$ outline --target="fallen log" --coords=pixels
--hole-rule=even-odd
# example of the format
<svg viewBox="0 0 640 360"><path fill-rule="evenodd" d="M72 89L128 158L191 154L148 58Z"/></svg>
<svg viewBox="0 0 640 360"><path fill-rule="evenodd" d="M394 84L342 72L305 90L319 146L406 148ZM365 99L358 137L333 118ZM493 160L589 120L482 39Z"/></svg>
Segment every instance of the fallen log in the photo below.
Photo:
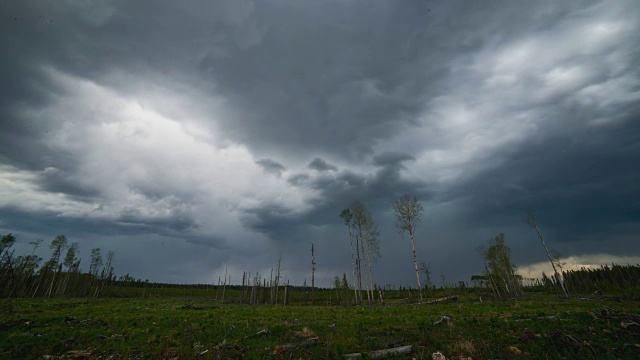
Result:
<svg viewBox="0 0 640 360"><path fill-rule="evenodd" d="M453 320L453 318L452 316L444 315L446 316L442 316L440 320L433 323L434 326L437 326L444 322L449 325L450 325Z"/></svg>
<svg viewBox="0 0 640 360"><path fill-rule="evenodd" d="M383 359L394 356L405 354L410 354L412 351L412 345L398 347L386 349L373 351L368 354L368 358L373 359ZM345 355L345 359L356 359L361 358L364 356L360 353L354 353Z"/></svg>
<svg viewBox="0 0 640 360"><path fill-rule="evenodd" d="M460 296L456 295L452 295L450 296L449 296L433 300L422 303L425 304L435 304L445 302L454 302L458 300Z"/></svg>

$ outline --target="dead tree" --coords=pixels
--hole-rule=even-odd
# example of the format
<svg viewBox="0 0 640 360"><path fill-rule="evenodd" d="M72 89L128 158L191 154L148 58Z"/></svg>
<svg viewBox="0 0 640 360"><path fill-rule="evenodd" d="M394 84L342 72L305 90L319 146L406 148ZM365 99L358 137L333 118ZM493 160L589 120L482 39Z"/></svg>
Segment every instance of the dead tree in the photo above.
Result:
<svg viewBox="0 0 640 360"><path fill-rule="evenodd" d="M269 287L270 291L269 292L270 300L270 304L273 305L274 303L274 296L275 290L273 284L274 284L273 279L273 268L271 268L270 278Z"/></svg>
<svg viewBox="0 0 640 360"><path fill-rule="evenodd" d="M355 201L351 208L351 212L353 216L353 225L355 232L357 250L359 255L363 254L361 259L364 263L364 274L368 303L370 304L375 301L374 290L374 284L372 274L372 260L380 257L379 240L378 241L379 231L375 223L371 214L360 201ZM358 265L358 279L361 280L361 267Z"/></svg>
<svg viewBox="0 0 640 360"><path fill-rule="evenodd" d="M311 265L312 263L312 279L311 300L313 306L314 304L314 298L315 278L315 265L316 265L314 257L314 245L312 242L311 253L312 257L311 255L312 260Z"/></svg>
<svg viewBox="0 0 640 360"><path fill-rule="evenodd" d="M278 260L277 269L276 269L275 288L275 302L277 305L278 301L278 292L280 280L281 266L281 255Z"/></svg>
<svg viewBox="0 0 640 360"><path fill-rule="evenodd" d="M564 281L559 273L556 268L556 265L546 244L544 241L536 221L534 213L531 211L527 211L527 223L535 229L539 238L548 257L554 271L554 275L556 279L560 285L563 291L566 298L569 298L569 293L565 285Z"/></svg>
<svg viewBox="0 0 640 360"><path fill-rule="evenodd" d="M62 252L67 246L67 238L63 235L59 235L54 239L50 245L50 247L53 251L52 256L47 265L51 269L53 269L53 277L50 283L49 289L47 291L45 296L49 298L52 294L53 289L57 274L60 273L60 267L59 261L61 257Z"/></svg>
<svg viewBox="0 0 640 360"><path fill-rule="evenodd" d="M349 209L346 209L341 212L340 216L344 221L345 224L348 228L348 232L350 245L351 255L352 279L352 284L354 284L354 296L357 300L357 289L355 285L356 283L356 268L354 256L352 227L353 229L353 215Z"/></svg>
<svg viewBox="0 0 640 360"><path fill-rule="evenodd" d="M223 286L222 295L221 303L224 303L225 292L227 280L227 267L225 264L225 273Z"/></svg>

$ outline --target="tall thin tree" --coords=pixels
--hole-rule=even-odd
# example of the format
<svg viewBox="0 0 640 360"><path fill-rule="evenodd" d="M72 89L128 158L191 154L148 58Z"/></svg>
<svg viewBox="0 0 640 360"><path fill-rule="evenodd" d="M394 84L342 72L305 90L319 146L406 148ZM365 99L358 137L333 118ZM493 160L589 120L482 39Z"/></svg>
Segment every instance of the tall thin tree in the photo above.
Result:
<svg viewBox="0 0 640 360"><path fill-rule="evenodd" d="M276 270L275 285L275 302L277 305L278 301L278 293L281 275L281 260L282 256L280 254L278 261Z"/></svg>
<svg viewBox="0 0 640 360"><path fill-rule="evenodd" d="M46 294L46 297L50 297L53 289L56 276L60 271L61 266L59 263L62 253L67 245L67 238L63 235L59 235L51 241L50 247L53 251L51 258L47 264L48 268L53 270L53 277L50 283L49 289Z"/></svg>
<svg viewBox="0 0 640 360"><path fill-rule="evenodd" d="M379 232L378 228L371 214L361 202L357 201L352 206L351 210L354 219L355 235L360 245L360 250L362 254L362 259L364 263L364 272L367 295L368 302L371 303L374 299L373 289L372 262L380 256L379 239L378 241Z"/></svg>
<svg viewBox="0 0 640 360"><path fill-rule="evenodd" d="M366 234L366 224L367 212L365 206L359 201L355 201L351 208L354 218L355 234L357 246L358 256L364 267L365 291L367 295L368 303L371 304L371 297L369 280L368 275L368 263L365 250ZM358 278L362 279L362 267L358 266ZM360 259L360 253L362 256Z"/></svg>
<svg viewBox="0 0 640 360"><path fill-rule="evenodd" d="M393 207L396 217L396 227L402 235L403 234L408 231L410 237L413 254L413 258L419 294L419 300L421 304L423 302L420 279L414 240L415 230L417 225L421 220L421 216L424 210L422 204L418 201L416 197L413 197L408 194L404 194L394 203Z"/></svg>
<svg viewBox="0 0 640 360"><path fill-rule="evenodd" d="M311 261L312 267L312 280L311 299L312 305L314 305L314 300L315 278L315 268L316 262L315 264L314 249L314 245L312 242L311 253L311 257L312 263Z"/></svg>
<svg viewBox="0 0 640 360"><path fill-rule="evenodd" d="M373 288L372 265L372 261L374 261L381 256L379 244L379 237L378 239L380 233L377 225L374 221L371 214L367 210L366 214L365 233L365 242L367 246L367 258L369 274L369 280L371 296L372 301L374 298Z"/></svg>
<svg viewBox="0 0 640 360"><path fill-rule="evenodd" d="M66 255L64 259L63 264L66 269L66 275L61 289L61 293L64 294L66 290L74 265L77 261L77 253L79 249L79 244L76 242L74 242L68 247Z"/></svg>
<svg viewBox="0 0 640 360"><path fill-rule="evenodd" d="M355 285L356 281L356 271L354 255L353 242L353 236L352 232L353 224L353 215L349 209L345 209L341 212L340 217L344 220L344 224L347 225L349 238L351 254L352 281L354 285L354 296L357 300L357 289Z"/></svg>
<svg viewBox="0 0 640 360"><path fill-rule="evenodd" d="M89 273L92 275L96 278L97 278L101 268L103 264L103 260L100 248L93 248L91 251L91 260L89 269Z"/></svg>
<svg viewBox="0 0 640 360"><path fill-rule="evenodd" d="M529 210L527 213L527 223L535 229L539 238L548 257L554 271L554 276L556 280L560 285L567 299L569 297L569 293L565 285L564 281L558 271L556 267L556 263L553 258L542 236L535 218L533 211Z"/></svg>

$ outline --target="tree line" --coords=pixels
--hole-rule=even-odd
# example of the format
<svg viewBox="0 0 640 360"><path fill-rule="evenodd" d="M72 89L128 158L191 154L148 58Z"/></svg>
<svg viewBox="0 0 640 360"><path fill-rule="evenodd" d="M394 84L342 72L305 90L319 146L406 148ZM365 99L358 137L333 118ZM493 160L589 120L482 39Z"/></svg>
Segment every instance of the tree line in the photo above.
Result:
<svg viewBox="0 0 640 360"><path fill-rule="evenodd" d="M640 265L619 265L614 263L610 265L606 264L602 265L598 268L587 268L583 267L579 269L562 271L561 275L566 288L570 288L573 293L602 295L604 293L622 293L629 290L636 290L640 288ZM543 273L541 283L549 292L553 292L557 289L562 289L555 277L550 277Z"/></svg>
<svg viewBox="0 0 640 360"><path fill-rule="evenodd" d="M64 235L58 235L50 243L51 257L45 261L35 253L44 240L30 242L32 249L29 254L16 256L14 246L17 239L10 233L0 237L0 297L74 297L129 296L125 288L141 288L143 296L147 289L167 289L181 285L152 283L133 278L128 274L116 278L113 265L115 254L110 250L104 257L100 248L92 248L87 272L80 271L79 244L68 240ZM543 273L541 279L524 279L517 272L517 268L511 260L511 251L503 233L499 233L478 249L484 261L483 275L474 275L471 279L477 291L488 291L498 300L518 299L524 296L523 280L528 280L527 291L539 290L560 293L569 298L569 290L579 294L609 292L640 288L640 266L604 265L600 268L564 271L560 255L546 245L533 213L529 211L526 221L535 231L552 266L553 273L550 277ZM358 200L344 210L339 215L347 229L351 258L351 286L345 273L334 278L333 289L323 289L322 304L327 302L325 290L329 291L329 303L342 304L384 303L385 290L374 283L373 264L381 255L379 239L380 231L370 211ZM311 252L311 286L295 286L282 279L280 257L269 277L259 273L243 272L241 285L232 285L231 275L225 272L224 279L218 279L218 285L203 285L205 290L215 291L215 298L224 302L227 294L227 301L251 304L287 304L295 297L296 302L315 304L315 265L314 248L312 243ZM423 261L419 268L415 243L416 227L421 222L424 209L416 197L405 194L392 204L396 227L402 239L407 235L411 245L413 265L416 274L417 297L411 288L402 290L411 299L423 302L423 290L428 291L431 298L436 287L432 282L430 266ZM468 287L464 281L450 287L442 274L442 289L457 289L466 292ZM423 273L424 288L420 278ZM227 289L233 291L233 295L227 293Z"/></svg>
<svg viewBox="0 0 640 360"><path fill-rule="evenodd" d="M51 257L43 263L43 259L36 254L36 250L42 245L43 240L39 239L28 243L33 247L30 254L16 256L14 246L17 239L10 233L0 238L0 297L57 297L66 296L71 297L100 296L105 287L116 280L113 264L115 255L113 251L109 251L104 258L100 248L92 248L88 272L82 273L80 269L81 260L78 256L79 252L79 245L76 241L70 243L65 235L58 235L50 242Z"/></svg>
<svg viewBox="0 0 640 360"><path fill-rule="evenodd" d="M360 201L355 201L350 207L343 210L339 215L346 227L351 254L351 274L355 304L362 304L365 300L369 304L376 302L374 293L378 290L379 302L382 303L384 291L374 284L372 270L374 261L381 256L379 244L379 229L371 214ZM588 269L563 271L563 264L558 252L548 247L543 237L534 213L530 210L526 212L525 221L535 232L551 265L553 273L550 277L543 273L540 281L528 282L540 284L549 289L559 289L567 299L570 295L569 289L578 292L636 288L640 285L640 278L636 267L630 266L624 267L617 265L611 267L605 266L598 270ZM495 299L502 300L521 299L524 295L523 277L518 274L516 265L511 261L511 248L507 245L504 233L499 233L478 249L484 261L484 267L482 274L471 277L475 285L480 280L480 288L488 288ZM429 290L429 295L433 298L434 286L431 279L431 270L428 264L424 262L418 267L415 242L416 226L421 222L424 209L420 201L414 196L404 193L392 206L395 217L395 226L403 239L406 233L410 241L417 284L418 302L423 303L422 285L420 275L420 269L425 277L425 290ZM342 282L336 275L334 282L337 298L346 284L346 275ZM466 292L466 284L462 281L460 287ZM443 274L443 287L447 287Z"/></svg>

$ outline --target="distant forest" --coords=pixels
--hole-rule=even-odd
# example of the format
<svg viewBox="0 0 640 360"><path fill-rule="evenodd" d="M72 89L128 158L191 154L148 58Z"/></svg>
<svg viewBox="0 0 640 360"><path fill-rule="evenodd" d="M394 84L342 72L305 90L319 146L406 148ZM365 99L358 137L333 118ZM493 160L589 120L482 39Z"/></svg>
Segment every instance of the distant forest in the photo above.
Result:
<svg viewBox="0 0 640 360"><path fill-rule="evenodd" d="M113 265L115 254L109 250L104 258L100 248L92 249L87 273L80 272L79 243L69 243L64 235L56 236L49 245L51 256L46 262L34 253L43 241L30 242L33 248L30 255L16 255L14 247L17 240L11 233L0 238L0 298L69 297L125 297L202 296L225 302L256 304L359 304L363 298L357 295L357 288L348 282L347 275L336 276L332 288L321 288L306 283L301 286L281 282L279 267L281 259L269 278L256 273L243 272L241 284L231 284L231 275L227 274L215 284L174 284L152 283L147 280L137 279L128 274L117 277ZM580 297L587 296L640 296L640 265L603 265L598 268L584 268L577 270L561 270L551 277L543 273L539 279L523 279L509 259L509 250L503 234L489 240L488 247L480 249L485 259L486 268L484 274L473 276L470 282L461 281L456 284L448 284L444 279L440 287L431 283L429 267L424 262L421 268L427 279L425 288L420 290L409 287L381 286L374 284L371 288L371 303L383 303L387 300L404 300L410 302L421 302L423 297L432 299L457 294L507 300L522 298L533 292L543 292Z"/></svg>

